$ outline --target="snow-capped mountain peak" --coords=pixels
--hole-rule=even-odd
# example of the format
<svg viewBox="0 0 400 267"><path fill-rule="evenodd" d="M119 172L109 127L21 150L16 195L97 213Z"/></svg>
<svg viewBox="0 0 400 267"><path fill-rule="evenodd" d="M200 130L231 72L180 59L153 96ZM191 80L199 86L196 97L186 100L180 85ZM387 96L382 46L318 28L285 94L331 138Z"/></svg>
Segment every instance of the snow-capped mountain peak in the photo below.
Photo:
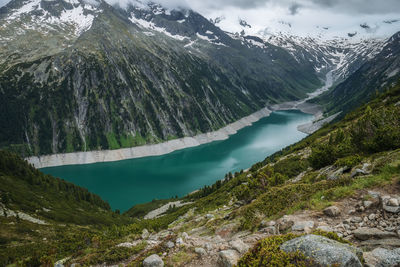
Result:
<svg viewBox="0 0 400 267"><path fill-rule="evenodd" d="M30 29L41 30L45 33L51 30L58 30L54 27L59 27L63 29L72 29L72 33L78 36L90 28L97 13L101 11L100 6L101 0L27 0L23 1L16 1L2 8L7 9L9 15L3 18L5 24L19 24L21 28L19 32L21 34Z"/></svg>

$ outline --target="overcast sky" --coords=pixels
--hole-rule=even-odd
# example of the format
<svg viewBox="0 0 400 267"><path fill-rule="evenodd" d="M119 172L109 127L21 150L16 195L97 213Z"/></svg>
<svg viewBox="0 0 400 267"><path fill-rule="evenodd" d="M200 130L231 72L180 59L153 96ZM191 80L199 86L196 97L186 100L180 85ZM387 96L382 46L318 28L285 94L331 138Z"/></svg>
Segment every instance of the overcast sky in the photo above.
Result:
<svg viewBox="0 0 400 267"><path fill-rule="evenodd" d="M394 33L400 29L400 21L396 22L395 20L400 20L400 0L154 0L169 8L176 8L180 7L193 9L208 18L225 17L218 25L225 30L233 32L240 31L244 28L247 34L254 34L262 31L267 32L273 32L278 30L282 30L303 35L319 33L323 33L330 36L357 32L360 35L389 35ZM111 4L119 3L123 6L128 2L136 0L105 0ZM247 21L252 27L243 27L238 24L240 19ZM0 6L5 4L10 0L0 0ZM360 27L361 23L366 27Z"/></svg>

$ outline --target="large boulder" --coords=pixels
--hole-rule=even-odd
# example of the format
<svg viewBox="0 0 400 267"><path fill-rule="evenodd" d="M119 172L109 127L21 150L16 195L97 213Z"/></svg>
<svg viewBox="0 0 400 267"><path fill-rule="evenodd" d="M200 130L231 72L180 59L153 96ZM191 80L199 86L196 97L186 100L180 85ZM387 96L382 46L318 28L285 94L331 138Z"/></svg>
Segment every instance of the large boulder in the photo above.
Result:
<svg viewBox="0 0 400 267"><path fill-rule="evenodd" d="M362 257L362 252L359 250L346 244L340 243L336 241L320 236L316 235L305 235L300 237L290 240L282 244L280 249L286 252L294 252L298 251L302 253L306 256L312 258L316 262L324 266L335 266L358 267L363 267L359 259Z"/></svg>
<svg viewBox="0 0 400 267"><path fill-rule="evenodd" d="M382 248L378 248L374 250L373 251L364 253L364 257L366 265L366 266L383 267L387 267L400 266L400 248L392 250L390 250Z"/></svg>
<svg viewBox="0 0 400 267"><path fill-rule="evenodd" d="M146 267L162 267L164 266L164 262L163 261L158 255L154 254L146 258L143 262L143 266Z"/></svg>
<svg viewBox="0 0 400 267"><path fill-rule="evenodd" d="M397 237L397 234L393 232L390 232L382 231L376 228L370 228L362 227L364 228L359 228L354 231L353 233L356 238L360 240L379 239L383 239L388 238Z"/></svg>
<svg viewBox="0 0 400 267"><path fill-rule="evenodd" d="M225 250L219 252L219 263L221 267L231 267L236 265L239 259L239 255L237 251L235 250Z"/></svg>

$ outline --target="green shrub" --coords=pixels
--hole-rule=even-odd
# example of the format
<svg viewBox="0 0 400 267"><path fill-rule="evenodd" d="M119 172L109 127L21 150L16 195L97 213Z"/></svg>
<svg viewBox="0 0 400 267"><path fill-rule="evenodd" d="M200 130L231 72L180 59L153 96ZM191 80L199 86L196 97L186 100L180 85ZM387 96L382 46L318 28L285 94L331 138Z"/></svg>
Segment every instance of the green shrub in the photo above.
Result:
<svg viewBox="0 0 400 267"><path fill-rule="evenodd" d="M239 261L237 265L239 267L259 267L264 266L287 267L293 267L298 266L303 267L314 266L318 266L316 263L299 252L289 253L280 250L280 246L285 242L299 236L288 233L287 235L274 236L266 238L261 241L251 250L242 257Z"/></svg>
<svg viewBox="0 0 400 267"><path fill-rule="evenodd" d="M335 165L338 166L342 167L346 166L349 167L353 167L360 163L362 161L362 157L360 155L356 154L357 155L353 155L336 160Z"/></svg>

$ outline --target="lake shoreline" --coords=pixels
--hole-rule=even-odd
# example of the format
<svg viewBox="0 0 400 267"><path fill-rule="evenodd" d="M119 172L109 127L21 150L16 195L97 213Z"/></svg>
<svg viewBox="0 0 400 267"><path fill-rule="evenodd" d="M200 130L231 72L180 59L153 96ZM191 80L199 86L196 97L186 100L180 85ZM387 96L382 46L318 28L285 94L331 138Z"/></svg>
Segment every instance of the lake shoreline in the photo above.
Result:
<svg viewBox="0 0 400 267"><path fill-rule="evenodd" d="M328 89L331 84L331 78L328 72L326 83L323 87L310 94L308 98L302 100L286 102L266 107L254 113L215 131L197 135L193 137L186 137L172 140L157 144L152 144L134 147L111 150L104 150L80 152L64 153L29 157L24 159L36 168L43 168L70 165L75 165L90 164L104 162L111 162L153 156L159 156L171 153L178 150L194 147L216 141L220 141L228 139L230 135L236 134L240 130L251 125L261 119L269 116L273 111L294 110L299 110L304 113L314 115L313 122L298 126L298 130L309 135L311 129L315 128L314 122L323 119L323 110L320 105L308 103L306 101L315 97Z"/></svg>
<svg viewBox="0 0 400 267"><path fill-rule="evenodd" d="M114 150L106 150L79 152L54 154L50 155L36 156L25 158L26 160L36 168L57 167L57 166L74 165L89 164L103 162L109 162L153 156L159 156L171 153L175 151L187 148L194 147L204 144L228 139L230 135L236 134L239 130L251 125L261 119L269 116L272 111L267 107L266 107L254 113L224 127L216 131L197 135L193 137L187 137L171 140L163 143L146 145L129 148L118 149Z"/></svg>

